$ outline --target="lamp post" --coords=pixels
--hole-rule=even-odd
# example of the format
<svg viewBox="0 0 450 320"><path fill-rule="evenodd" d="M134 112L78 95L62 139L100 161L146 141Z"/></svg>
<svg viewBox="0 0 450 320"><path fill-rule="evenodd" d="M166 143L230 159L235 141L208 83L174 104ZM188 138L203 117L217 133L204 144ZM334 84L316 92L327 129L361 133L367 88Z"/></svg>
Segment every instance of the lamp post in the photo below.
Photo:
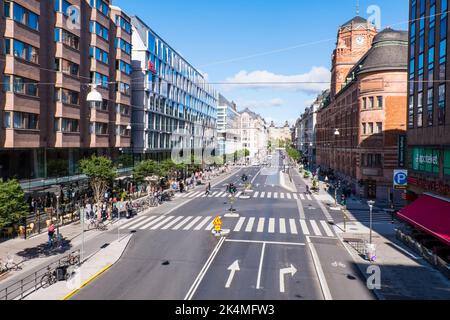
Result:
<svg viewBox="0 0 450 320"><path fill-rule="evenodd" d="M369 241L371 245L372 243L372 231L373 215L373 207L376 201L370 200L366 203L368 203L370 210L370 232Z"/></svg>

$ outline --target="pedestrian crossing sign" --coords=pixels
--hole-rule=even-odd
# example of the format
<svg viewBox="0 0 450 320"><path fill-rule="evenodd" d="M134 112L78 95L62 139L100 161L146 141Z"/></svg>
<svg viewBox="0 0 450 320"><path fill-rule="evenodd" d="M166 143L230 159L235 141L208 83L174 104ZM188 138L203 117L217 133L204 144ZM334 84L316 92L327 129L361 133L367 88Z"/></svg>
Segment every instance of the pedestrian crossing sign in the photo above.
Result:
<svg viewBox="0 0 450 320"><path fill-rule="evenodd" d="M221 229L222 222L220 218L220 216L218 216L214 219L213 224L214 226L216 231L220 231Z"/></svg>

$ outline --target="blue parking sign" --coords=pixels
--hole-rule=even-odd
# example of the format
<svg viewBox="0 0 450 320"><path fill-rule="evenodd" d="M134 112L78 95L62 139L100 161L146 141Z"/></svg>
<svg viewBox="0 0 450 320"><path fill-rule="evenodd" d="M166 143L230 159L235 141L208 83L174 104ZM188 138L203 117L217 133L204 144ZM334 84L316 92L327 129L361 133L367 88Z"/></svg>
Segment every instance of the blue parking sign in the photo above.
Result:
<svg viewBox="0 0 450 320"><path fill-rule="evenodd" d="M399 190L403 190L407 188L408 184L408 171L406 170L394 170L393 181L394 185L394 189Z"/></svg>

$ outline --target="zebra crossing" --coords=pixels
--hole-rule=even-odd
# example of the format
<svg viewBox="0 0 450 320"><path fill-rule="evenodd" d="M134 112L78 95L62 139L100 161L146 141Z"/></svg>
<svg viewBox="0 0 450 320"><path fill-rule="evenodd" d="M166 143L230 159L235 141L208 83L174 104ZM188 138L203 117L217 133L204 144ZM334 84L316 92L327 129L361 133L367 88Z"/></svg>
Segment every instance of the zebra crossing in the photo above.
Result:
<svg viewBox="0 0 450 320"><path fill-rule="evenodd" d="M235 233L279 234L284 235L299 235L325 237L335 237L333 230L325 220L312 220L288 218L274 218L252 217L241 217L232 223L230 230ZM143 216L124 224L119 228L129 230L147 230L186 231L212 231L214 216L169 216L163 215L161 216Z"/></svg>
<svg viewBox="0 0 450 320"><path fill-rule="evenodd" d="M254 192L249 192L245 193L245 195L249 196L254 199L265 199L288 200L308 200L310 201L314 200L318 200L315 195L312 195L300 193L272 192L264 192L256 191ZM195 191L197 192L186 193L181 195L180 198L194 199L195 198L230 198L231 196L228 192L222 191L214 191L210 194L206 195L204 191ZM237 198L244 195L243 191L239 191L235 196Z"/></svg>

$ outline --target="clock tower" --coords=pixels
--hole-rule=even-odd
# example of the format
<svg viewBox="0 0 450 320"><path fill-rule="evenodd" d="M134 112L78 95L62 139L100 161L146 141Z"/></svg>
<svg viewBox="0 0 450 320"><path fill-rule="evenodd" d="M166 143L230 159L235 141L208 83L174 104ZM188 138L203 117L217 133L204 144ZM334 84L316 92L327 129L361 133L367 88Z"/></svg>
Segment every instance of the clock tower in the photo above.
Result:
<svg viewBox="0 0 450 320"><path fill-rule="evenodd" d="M338 31L336 48L333 53L332 59L331 82L331 100L338 93L345 84L348 73L372 46L372 42L377 33L376 27L365 19L361 17L357 16L352 19L341 26Z"/></svg>

